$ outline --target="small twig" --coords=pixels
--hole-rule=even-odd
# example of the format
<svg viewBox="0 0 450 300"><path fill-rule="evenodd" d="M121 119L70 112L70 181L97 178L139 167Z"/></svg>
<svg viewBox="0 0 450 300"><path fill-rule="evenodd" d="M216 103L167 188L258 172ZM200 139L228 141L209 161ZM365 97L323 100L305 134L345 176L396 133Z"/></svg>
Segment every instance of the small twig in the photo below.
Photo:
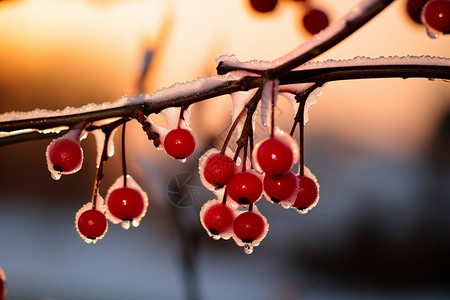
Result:
<svg viewBox="0 0 450 300"><path fill-rule="evenodd" d="M161 142L159 133L156 132L152 130L151 125L144 113L140 107L136 107L134 110L133 115L136 120L142 125L142 129L146 132L148 139L153 141L155 147L159 147L159 146Z"/></svg>

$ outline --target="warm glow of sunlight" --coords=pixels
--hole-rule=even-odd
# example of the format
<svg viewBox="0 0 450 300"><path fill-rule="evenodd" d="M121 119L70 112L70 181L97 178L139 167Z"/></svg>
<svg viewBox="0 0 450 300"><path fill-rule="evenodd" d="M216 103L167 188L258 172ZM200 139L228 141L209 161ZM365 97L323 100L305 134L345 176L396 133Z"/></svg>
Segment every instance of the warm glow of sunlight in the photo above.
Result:
<svg viewBox="0 0 450 300"><path fill-rule="evenodd" d="M234 52L241 60L258 59L271 60L286 53L309 37L298 25L301 11L295 7L296 3L283 1L273 14L261 16L251 11L245 0L220 0L78 1L34 1L0 2L0 89L1 111L32 109L36 107L54 109L66 106L77 106L90 102L112 101L126 94L135 94L141 58L145 49L155 50L145 90L150 92L179 81L185 81L214 74L216 56ZM339 139L360 147L368 147L398 155L414 154L426 143L441 112L449 106L448 84L416 80L373 80L331 83L324 88L323 95L311 110L311 124L308 128L308 135L334 135ZM398 1L365 27L334 49L321 56L320 59L342 59L356 56L427 55L448 56L450 43L447 36L433 41L427 37L424 29L409 22L406 18L402 1ZM205 134L212 134L227 127L229 115L221 112L229 110L229 102L221 101L217 105L210 101L203 106L202 120L194 123L209 129ZM339 19L357 0L338 1L315 1L316 5L329 9L332 20Z"/></svg>

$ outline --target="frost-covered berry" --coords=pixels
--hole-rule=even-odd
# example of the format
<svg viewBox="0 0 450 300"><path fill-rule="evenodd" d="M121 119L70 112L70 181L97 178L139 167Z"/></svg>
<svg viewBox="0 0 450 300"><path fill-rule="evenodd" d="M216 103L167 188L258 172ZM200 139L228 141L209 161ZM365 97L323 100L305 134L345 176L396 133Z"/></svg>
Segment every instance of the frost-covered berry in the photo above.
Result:
<svg viewBox="0 0 450 300"><path fill-rule="evenodd" d="M230 179L235 173L236 165L231 158L225 155L219 153L215 153L208 157L205 163L203 171L203 175L206 181L216 187L220 188L227 184Z"/></svg>
<svg viewBox="0 0 450 300"><path fill-rule="evenodd" d="M46 156L47 156L49 166L52 172L65 173L73 173L79 170L81 167L83 159L83 153L82 149L78 140L67 137L62 137L52 141L47 148Z"/></svg>
<svg viewBox="0 0 450 300"><path fill-rule="evenodd" d="M225 233L231 231L233 224L234 218L234 214L231 208L226 205L216 201L212 200L214 204L207 203L205 209L202 209L200 216L201 222L205 229L213 236L220 236Z"/></svg>
<svg viewBox="0 0 450 300"><path fill-rule="evenodd" d="M178 128L170 131L166 136L164 140L164 148L167 154L177 159L184 159L188 157L192 154L195 149L195 140L193 136L190 131L182 128Z"/></svg>
<svg viewBox="0 0 450 300"><path fill-rule="evenodd" d="M77 229L84 239L88 239L95 242L98 239L102 237L106 233L107 227L107 220L104 213L98 210L94 209L89 209L82 212L76 220Z"/></svg>
<svg viewBox="0 0 450 300"><path fill-rule="evenodd" d="M299 189L296 200L293 206L294 207L301 211L305 210L309 208L316 202L318 195L318 190L316 182L312 179L306 176L298 175L299 185Z"/></svg>
<svg viewBox="0 0 450 300"><path fill-rule="evenodd" d="M250 172L242 172L236 174L232 176L228 183L227 188L227 192L231 199L242 205L251 204L259 200L262 194L263 188L261 179L256 175Z"/></svg>
<svg viewBox="0 0 450 300"><path fill-rule="evenodd" d="M265 193L269 196L271 201L275 203L278 203L290 198L298 191L298 183L297 185L298 180L296 176L293 172L289 171L281 175L275 176L269 175L265 175L263 183Z"/></svg>
<svg viewBox="0 0 450 300"><path fill-rule="evenodd" d="M139 217L142 213L145 207L145 203L143 198L140 192L132 188L126 187L121 187L123 188L118 188L109 193L106 199L107 210L115 217L122 220L132 220Z"/></svg>
<svg viewBox="0 0 450 300"><path fill-rule="evenodd" d="M263 172L270 175L279 175L284 173L290 170L293 164L293 153L291 149L288 145L276 138L272 137L272 138L267 139L258 146L255 150L257 151L256 158L259 165Z"/></svg>
<svg viewBox="0 0 450 300"><path fill-rule="evenodd" d="M235 234L242 242L247 243L251 243L256 240L260 239L265 233L266 223L263 217L259 214L252 211L246 211L248 212L241 213L234 221L233 225L233 229Z"/></svg>

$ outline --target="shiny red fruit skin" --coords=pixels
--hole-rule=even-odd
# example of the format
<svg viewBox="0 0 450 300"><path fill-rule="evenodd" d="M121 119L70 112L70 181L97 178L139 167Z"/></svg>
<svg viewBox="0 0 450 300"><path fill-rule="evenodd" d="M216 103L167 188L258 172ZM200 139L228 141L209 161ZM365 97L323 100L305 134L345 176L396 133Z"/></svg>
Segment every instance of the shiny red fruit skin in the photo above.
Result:
<svg viewBox="0 0 450 300"><path fill-rule="evenodd" d="M235 219L233 224L233 228L235 235L245 243L250 243L262 237L264 233L265 229L265 222L262 216L258 214L251 211L246 212L242 213Z"/></svg>
<svg viewBox="0 0 450 300"><path fill-rule="evenodd" d="M231 158L225 155L217 153L208 157L205 164L204 169L204 177L206 181L215 186L220 188L227 184L230 179L234 174L236 165Z"/></svg>
<svg viewBox="0 0 450 300"><path fill-rule="evenodd" d="M299 189L296 200L293 206L294 207L300 210L303 210L311 206L315 201L317 197L318 193L318 191L316 183L310 178L305 176L299 175L298 174L299 185Z"/></svg>
<svg viewBox="0 0 450 300"><path fill-rule="evenodd" d="M253 9L258 12L262 13L266 13L271 12L275 9L278 3L278 0L250 0L250 3Z"/></svg>
<svg viewBox="0 0 450 300"><path fill-rule="evenodd" d="M94 209L90 209L82 213L78 219L78 228L79 232L88 238L92 239L96 239L104 234L107 228L107 220L104 213Z"/></svg>
<svg viewBox="0 0 450 300"><path fill-rule="evenodd" d="M422 10L425 5L429 0L408 0L407 3L406 9L408 14L411 19L412 20L418 24L422 24L421 16Z"/></svg>
<svg viewBox="0 0 450 300"><path fill-rule="evenodd" d="M273 175L279 175L284 173L290 170L292 166L293 162L293 154L291 148L276 138L270 138L262 142L258 148L256 158L260 167L266 174Z"/></svg>
<svg viewBox="0 0 450 300"><path fill-rule="evenodd" d="M188 157L192 154L195 149L195 140L193 136L190 131L182 128L178 128L170 131L166 136L164 142L164 147L167 154L177 159L183 159Z"/></svg>
<svg viewBox="0 0 450 300"><path fill-rule="evenodd" d="M328 15L327 17L326 13L321 10L317 9L311 9L303 18L303 25L308 32L312 34L315 34L326 28L329 24Z"/></svg>
<svg viewBox="0 0 450 300"><path fill-rule="evenodd" d="M222 203L217 203L217 204L210 206L203 215L202 219L204 226L208 229L211 234L215 235L219 235L228 230L233 226L234 216L230 208Z"/></svg>
<svg viewBox="0 0 450 300"><path fill-rule="evenodd" d="M83 153L79 143L71 139L67 138L62 138L54 140L50 145L49 152L49 158L52 164L55 171L62 172L71 172L79 168L82 163Z"/></svg>
<svg viewBox="0 0 450 300"><path fill-rule="evenodd" d="M427 25L436 30L445 34L450 34L450 0L431 0L424 6L422 14L423 14L423 18Z"/></svg>
<svg viewBox="0 0 450 300"><path fill-rule="evenodd" d="M6 289L5 284L5 283L0 277L0 300L4 300L6 298L4 298L6 290L4 289Z"/></svg>
<svg viewBox="0 0 450 300"><path fill-rule="evenodd" d="M271 197L271 200L276 203L285 200L290 197L296 192L295 190L297 186L297 177L293 172L289 171L281 175L276 176L266 175L263 182L264 190L269 197Z"/></svg>
<svg viewBox="0 0 450 300"><path fill-rule="evenodd" d="M126 187L122 187L114 190L110 193L107 199L107 206L110 213L115 217L122 220L132 220L138 217L142 214L145 205L144 200L140 192L134 189Z"/></svg>
<svg viewBox="0 0 450 300"><path fill-rule="evenodd" d="M251 204L257 201L261 197L263 189L262 183L259 177L252 173L248 172L242 172L236 174L232 176L228 183L227 188L227 193L233 200L242 205Z"/></svg>

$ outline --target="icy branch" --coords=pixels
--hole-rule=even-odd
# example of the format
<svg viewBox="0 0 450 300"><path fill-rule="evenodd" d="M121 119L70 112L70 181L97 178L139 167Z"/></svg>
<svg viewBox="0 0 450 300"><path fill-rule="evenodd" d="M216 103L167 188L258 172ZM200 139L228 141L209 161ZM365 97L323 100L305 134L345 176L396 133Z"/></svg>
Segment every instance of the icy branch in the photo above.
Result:
<svg viewBox="0 0 450 300"><path fill-rule="evenodd" d="M117 101L97 105L93 104L77 108L69 108L58 111L37 110L29 112L12 112L0 116L0 132L3 136L0 140L0 145L4 145L32 139L57 137L59 131L66 130L75 125L85 121L95 122L101 120L125 117L133 118L134 108L139 107L146 115L157 113L166 108L187 106L191 104L222 95L229 94L239 91L247 91L261 86L263 79L260 75L246 76L246 72L234 71L227 75L207 77L184 83L179 83L151 94L143 94L139 96L122 98ZM393 57L372 59L359 57L352 60L330 61L309 63L280 77L280 87L293 87L302 83L315 83L322 84L326 82L339 80L373 78L389 78L393 77L406 78L414 77L450 80L450 59L426 56L418 57L407 56L409 57Z"/></svg>

